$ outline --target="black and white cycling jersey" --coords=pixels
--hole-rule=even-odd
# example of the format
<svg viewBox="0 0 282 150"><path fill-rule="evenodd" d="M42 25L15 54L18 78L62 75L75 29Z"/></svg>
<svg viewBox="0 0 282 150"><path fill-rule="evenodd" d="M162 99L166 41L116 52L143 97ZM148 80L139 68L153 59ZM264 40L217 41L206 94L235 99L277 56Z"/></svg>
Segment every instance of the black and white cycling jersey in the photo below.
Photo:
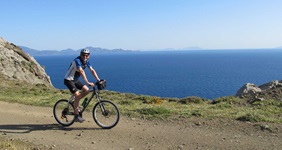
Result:
<svg viewBox="0 0 282 150"><path fill-rule="evenodd" d="M67 80L76 80L80 77L80 73L78 69L80 68L85 69L87 66L90 69L92 67L88 59L84 64L82 61L79 55L78 57L74 59L70 65L70 67L68 69L67 73L66 73L64 78Z"/></svg>

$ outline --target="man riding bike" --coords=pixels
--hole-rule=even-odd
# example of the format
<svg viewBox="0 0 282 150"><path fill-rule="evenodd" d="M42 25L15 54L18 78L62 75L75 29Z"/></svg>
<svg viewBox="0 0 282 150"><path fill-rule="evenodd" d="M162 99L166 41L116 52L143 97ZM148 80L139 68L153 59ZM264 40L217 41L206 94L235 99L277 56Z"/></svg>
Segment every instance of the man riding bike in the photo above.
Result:
<svg viewBox="0 0 282 150"><path fill-rule="evenodd" d="M85 68L87 67L95 78L96 78L97 81L101 81L100 80L96 72L91 65L89 59L90 55L90 51L87 49L82 49L79 56L74 59L70 65L66 74L65 75L64 79L64 83L68 88L73 95L74 93L75 98L74 103L74 107L75 121L81 122L85 121L84 120L79 114L78 108L80 99L81 99L89 93L89 89L87 85L84 84L80 81L78 80L81 75L85 82L88 85L93 87L96 85L92 82L89 82L84 71ZM81 90L82 90L82 92L78 91Z"/></svg>

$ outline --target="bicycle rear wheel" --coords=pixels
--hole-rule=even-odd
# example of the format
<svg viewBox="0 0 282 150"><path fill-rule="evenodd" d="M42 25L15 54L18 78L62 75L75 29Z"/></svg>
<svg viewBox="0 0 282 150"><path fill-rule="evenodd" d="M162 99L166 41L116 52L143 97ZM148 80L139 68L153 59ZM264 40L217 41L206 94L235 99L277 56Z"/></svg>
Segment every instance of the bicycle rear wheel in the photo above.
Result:
<svg viewBox="0 0 282 150"><path fill-rule="evenodd" d="M101 100L100 103L96 103L94 107L93 108L93 116L94 120L98 126L99 126L104 129L108 129L112 128L118 124L120 117L120 113L116 105L110 101L106 100Z"/></svg>
<svg viewBox="0 0 282 150"><path fill-rule="evenodd" d="M74 114L74 108L73 104L68 103L68 100L64 99L60 99L62 100L57 101L53 108L53 113L54 117L58 123L64 126L69 126L73 124L74 122L75 117Z"/></svg>

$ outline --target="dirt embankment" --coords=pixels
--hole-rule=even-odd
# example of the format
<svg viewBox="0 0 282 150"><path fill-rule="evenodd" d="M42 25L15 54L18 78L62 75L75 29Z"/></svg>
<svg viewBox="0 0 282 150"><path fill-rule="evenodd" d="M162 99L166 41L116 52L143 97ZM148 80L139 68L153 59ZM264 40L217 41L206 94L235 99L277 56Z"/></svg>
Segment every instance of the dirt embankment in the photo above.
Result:
<svg viewBox="0 0 282 150"><path fill-rule="evenodd" d="M28 106L24 105L4 102L0 102L0 132L1 136L13 139L19 139L23 141L31 142L38 145L42 145L48 149L85 149L108 150L142 150L146 149L159 150L174 150L178 149L182 150L197 149L260 149L270 150L273 149L282 149L282 125L278 124L262 123L247 123L229 120L206 120L194 118L177 121L146 121L138 119L122 117L119 123L115 128L108 130L104 130L98 127L94 122L90 114L84 114L86 121L83 123L76 123L70 127L64 128L57 124L52 114L52 108Z"/></svg>

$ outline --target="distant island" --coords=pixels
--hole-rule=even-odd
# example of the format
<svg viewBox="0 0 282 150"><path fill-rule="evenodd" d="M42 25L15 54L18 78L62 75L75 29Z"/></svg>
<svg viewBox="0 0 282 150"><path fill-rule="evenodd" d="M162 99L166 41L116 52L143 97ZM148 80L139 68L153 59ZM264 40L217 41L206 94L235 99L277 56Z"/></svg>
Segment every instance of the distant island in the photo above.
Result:
<svg viewBox="0 0 282 150"><path fill-rule="evenodd" d="M32 56L36 56L53 55L77 55L80 49L76 50L72 49L58 50L38 50L34 49L24 46L18 46L26 53L27 53ZM95 47L84 47L88 49L89 49L91 53L120 53L137 52L132 50L116 49L111 49L113 50L103 48Z"/></svg>
<svg viewBox="0 0 282 150"><path fill-rule="evenodd" d="M204 51L211 50L215 51L220 50L282 50L282 45L281 47L269 48L263 48L245 49L206 49L199 47L188 47L180 49L168 48L163 49L141 50L133 50L115 49L109 49L97 47L93 47L89 46L84 48L89 49L91 53L106 54L124 53L139 52L158 51L158 52L163 51L163 52L172 51L189 51L194 50L199 51L197 50ZM38 50L34 49L24 46L19 46L24 52L32 56L41 56L60 55L77 55L82 48L80 49L75 50L70 48L69 49L59 50Z"/></svg>

